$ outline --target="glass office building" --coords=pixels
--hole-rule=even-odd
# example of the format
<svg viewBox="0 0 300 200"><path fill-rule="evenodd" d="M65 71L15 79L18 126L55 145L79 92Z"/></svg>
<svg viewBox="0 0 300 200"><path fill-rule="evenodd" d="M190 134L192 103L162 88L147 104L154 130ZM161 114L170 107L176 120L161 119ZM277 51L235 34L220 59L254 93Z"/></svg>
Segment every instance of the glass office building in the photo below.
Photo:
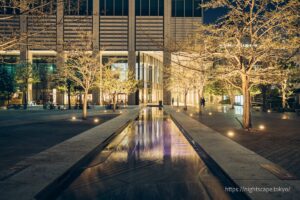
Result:
<svg viewBox="0 0 300 200"><path fill-rule="evenodd" d="M101 52L104 56L120 56L125 57L126 63L114 65L119 66L124 70L129 69L135 70L136 78L143 81L136 101L130 104L145 103L155 103L162 100L169 105L171 99L170 95L163 86L163 66L171 64L171 54L167 46L183 40L196 29L196 23L202 22L200 4L202 0L66 0L62 1L54 0L39 0L45 5L38 8L39 12L25 14L18 9L5 6L10 1L1 1L0 10L0 16L11 16L0 21L0 28L1 42L5 43L13 38L20 38L22 34L27 36L20 43L9 46L0 47L0 58L15 58L17 62L28 61L38 65L41 73L52 74L51 69L60 68L72 45L80 48L82 44L81 34L89 33L91 37L91 46L87 50L93 52ZM64 95L55 90L57 94L53 95L54 84L33 84L30 98L34 101L45 101L50 99L58 104L66 104ZM92 102L99 105L101 92L92 92ZM0 67L13 68L12 64L1 61Z"/></svg>

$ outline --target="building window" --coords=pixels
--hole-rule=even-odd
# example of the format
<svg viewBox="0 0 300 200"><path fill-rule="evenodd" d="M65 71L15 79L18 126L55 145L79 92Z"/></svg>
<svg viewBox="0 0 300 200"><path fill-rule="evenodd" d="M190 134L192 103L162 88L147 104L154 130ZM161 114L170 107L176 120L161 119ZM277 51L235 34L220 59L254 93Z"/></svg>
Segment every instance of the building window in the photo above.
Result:
<svg viewBox="0 0 300 200"><path fill-rule="evenodd" d="M29 14L38 14L42 13L45 14L55 14L55 6L56 2L52 0L37 0L35 1L29 1L27 2L28 6L28 8L24 8L28 13ZM19 5L18 4L19 1L13 0L0 0L0 14L15 15L17 15L21 13L20 9L21 10Z"/></svg>
<svg viewBox="0 0 300 200"><path fill-rule="evenodd" d="M136 8L136 16L163 16L163 4L164 6L163 0L136 0L135 4Z"/></svg>
<svg viewBox="0 0 300 200"><path fill-rule="evenodd" d="M201 0L172 0L172 17L201 17L201 10L200 6Z"/></svg>
<svg viewBox="0 0 300 200"><path fill-rule="evenodd" d="M100 0L100 15L103 16L127 16L128 14L128 0Z"/></svg>
<svg viewBox="0 0 300 200"><path fill-rule="evenodd" d="M93 0L65 0L64 5L64 13L67 15L92 15L93 9Z"/></svg>

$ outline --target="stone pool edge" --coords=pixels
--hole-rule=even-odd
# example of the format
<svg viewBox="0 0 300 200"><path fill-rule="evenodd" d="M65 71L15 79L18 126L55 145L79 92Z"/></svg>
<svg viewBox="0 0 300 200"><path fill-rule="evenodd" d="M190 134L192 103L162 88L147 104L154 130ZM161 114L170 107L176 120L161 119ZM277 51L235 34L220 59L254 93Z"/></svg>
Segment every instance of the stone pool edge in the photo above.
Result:
<svg viewBox="0 0 300 200"><path fill-rule="evenodd" d="M263 200L272 199L295 199L300 196L300 180L282 180L260 166L263 164L275 164L270 161L257 154L215 131L196 120L180 112L178 112L170 106L164 106L164 111L171 116L180 129L184 131L192 141L198 144L206 153L226 174L239 188L255 190L254 186L259 189L264 188L277 188L281 187L290 188L291 192L254 192L244 191L247 196L252 199L265 199Z"/></svg>

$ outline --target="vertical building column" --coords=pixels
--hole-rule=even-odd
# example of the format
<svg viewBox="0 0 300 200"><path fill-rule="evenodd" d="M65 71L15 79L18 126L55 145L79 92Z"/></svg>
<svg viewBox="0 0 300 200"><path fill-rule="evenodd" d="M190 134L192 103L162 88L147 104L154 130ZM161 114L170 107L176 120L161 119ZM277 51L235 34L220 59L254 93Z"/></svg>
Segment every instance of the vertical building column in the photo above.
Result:
<svg viewBox="0 0 300 200"><path fill-rule="evenodd" d="M98 57L99 63L99 66L103 67L100 64L102 64L102 55L100 51L100 46L99 39L100 35L99 30L99 15L100 17L99 12L100 1L98 0L93 0L93 14L92 19L93 23L92 32L93 55ZM93 100L93 104L102 105L102 97L101 99L102 93L100 86L99 88L97 88L93 89L92 94ZM100 83L102 79L102 74L101 72ZM102 71L102 68L101 69Z"/></svg>
<svg viewBox="0 0 300 200"><path fill-rule="evenodd" d="M32 101L33 99L33 88L32 83L28 83L28 87L27 89L28 95L27 99L28 97L28 103ZM33 60L33 56L31 52L27 51L27 63L31 65L29 67L33 67L31 66Z"/></svg>
<svg viewBox="0 0 300 200"><path fill-rule="evenodd" d="M134 73L136 73L135 67L136 69L136 65L135 38L135 0L129 0L129 4L128 25L128 68ZM137 92L129 95L128 100L128 104L131 105L138 105L138 90Z"/></svg>
<svg viewBox="0 0 300 200"><path fill-rule="evenodd" d="M165 82L168 82L169 77L166 75L165 71L166 68L170 67L171 63L171 46L170 48L171 40L171 15L172 11L171 0L164 0L164 45L163 58L163 62L164 68L163 73L163 104L166 105L170 105L171 103L171 93L169 89L166 86Z"/></svg>
<svg viewBox="0 0 300 200"><path fill-rule="evenodd" d="M62 66L64 63L64 2L60 0L57 0L57 4L56 21L56 26L57 36L56 40L57 44L56 47L57 55L57 59L56 63L58 68Z"/></svg>
<svg viewBox="0 0 300 200"><path fill-rule="evenodd" d="M20 16L20 35L21 39L20 44L20 64L21 64L27 67L32 67L30 66L26 66L32 64L32 55L29 51L28 46L28 16L27 14L23 14L21 15ZM27 90L27 103L31 102L32 100L32 83L28 83Z"/></svg>
<svg viewBox="0 0 300 200"><path fill-rule="evenodd" d="M64 2L61 0L57 0L56 22L56 29L57 33L56 44L56 53L57 51L56 60L56 67L59 68L63 66L65 60L64 49ZM56 90L52 91L57 94L53 94L53 103L54 102L60 105L60 104L64 104L64 94L63 92L59 92Z"/></svg>

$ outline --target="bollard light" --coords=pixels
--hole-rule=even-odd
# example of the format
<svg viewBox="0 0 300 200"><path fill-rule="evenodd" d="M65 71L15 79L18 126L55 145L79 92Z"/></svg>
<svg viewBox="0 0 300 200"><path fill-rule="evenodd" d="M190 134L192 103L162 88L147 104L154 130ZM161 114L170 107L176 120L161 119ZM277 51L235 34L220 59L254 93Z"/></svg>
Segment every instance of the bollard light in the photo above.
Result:
<svg viewBox="0 0 300 200"><path fill-rule="evenodd" d="M261 130L265 130L265 126L263 125L259 125L259 129Z"/></svg>
<svg viewBox="0 0 300 200"><path fill-rule="evenodd" d="M235 135L233 131L228 131L227 134L227 136L231 137L235 137L233 136Z"/></svg>

